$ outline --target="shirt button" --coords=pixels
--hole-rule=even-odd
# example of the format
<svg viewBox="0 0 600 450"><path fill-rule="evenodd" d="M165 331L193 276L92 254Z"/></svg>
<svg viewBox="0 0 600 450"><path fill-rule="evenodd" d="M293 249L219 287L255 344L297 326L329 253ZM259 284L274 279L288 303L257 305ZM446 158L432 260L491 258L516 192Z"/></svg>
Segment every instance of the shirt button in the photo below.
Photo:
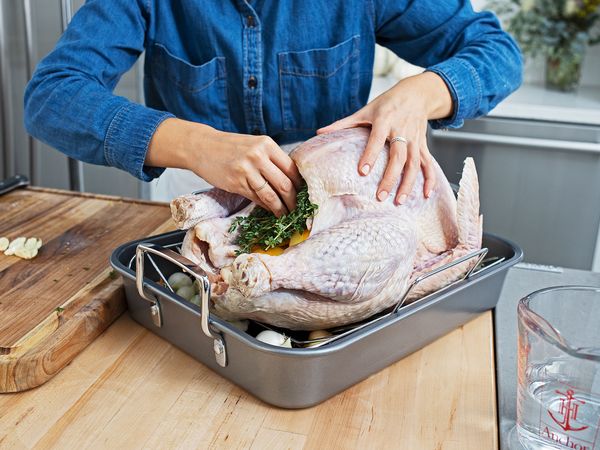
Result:
<svg viewBox="0 0 600 450"><path fill-rule="evenodd" d="M256 77L252 76L250 76L248 80L248 87L252 89L256 88L258 83Z"/></svg>
<svg viewBox="0 0 600 450"><path fill-rule="evenodd" d="M247 26L250 28L254 28L256 24L254 17L255 16L249 15L248 15L246 19Z"/></svg>
<svg viewBox="0 0 600 450"><path fill-rule="evenodd" d="M258 128L254 128L256 129L253 129L251 133L254 135L260 135L261 133L259 129Z"/></svg>

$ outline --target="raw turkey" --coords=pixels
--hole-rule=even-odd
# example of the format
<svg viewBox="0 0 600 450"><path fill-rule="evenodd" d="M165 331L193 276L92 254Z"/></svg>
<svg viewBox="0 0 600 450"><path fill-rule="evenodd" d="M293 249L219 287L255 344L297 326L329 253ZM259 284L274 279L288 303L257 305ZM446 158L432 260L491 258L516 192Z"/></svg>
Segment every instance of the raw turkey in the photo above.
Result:
<svg viewBox="0 0 600 450"><path fill-rule="evenodd" d="M357 174L358 161L367 144L369 129L357 128L317 136L298 146L290 155L307 184L310 200L318 205L318 212L309 224L310 234L308 239L277 256L256 253L236 255L236 234L228 231L234 218L251 212L255 205L238 196L216 189L203 194L182 196L174 200L171 205L174 220L182 228L189 228L181 252L208 273L212 288L212 307L217 315L225 319L251 319L285 328L307 330L324 329L365 319L397 303L415 278L453 260L473 252L481 247L482 219L479 214L478 183L473 159L466 158L457 199L437 162L433 161L438 181L428 200L423 195L423 176L420 172L410 196L402 206L393 205L393 195L383 202L376 200L377 187L386 166L389 149L387 145L367 177ZM442 287L464 275L475 261L469 260L428 279L411 291L410 301Z"/></svg>

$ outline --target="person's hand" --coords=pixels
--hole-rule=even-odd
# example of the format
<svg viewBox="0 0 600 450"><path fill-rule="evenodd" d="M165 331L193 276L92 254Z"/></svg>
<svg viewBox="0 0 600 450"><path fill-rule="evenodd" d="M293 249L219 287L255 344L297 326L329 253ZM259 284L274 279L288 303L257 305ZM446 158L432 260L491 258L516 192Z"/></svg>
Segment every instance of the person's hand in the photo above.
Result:
<svg viewBox="0 0 600 450"><path fill-rule="evenodd" d="M402 137L407 141L397 140L391 143L388 163L377 191L377 200L384 201L390 194L395 195L394 203L398 205L403 203L411 192L419 170L423 170L425 180L423 194L428 198L435 185L436 181L431 158L426 140L427 120L448 117L452 111L452 100L446 84L436 73L425 72L402 80L393 87L353 114L317 131L318 134L365 125L371 125L371 133L365 150L359 162L357 170L362 175L366 177L374 165L387 140L391 140L395 137ZM396 192L391 192L402 175L402 180Z"/></svg>
<svg viewBox="0 0 600 450"><path fill-rule="evenodd" d="M296 194L302 183L302 179L295 164L287 154L269 137L222 132L205 125L172 118L163 121L152 137L145 160L146 165L160 167L177 167L191 170L214 186L230 192L239 194L280 216L296 207Z"/></svg>
<svg viewBox="0 0 600 450"><path fill-rule="evenodd" d="M255 202L266 209L271 210L278 217L296 208L296 191L301 187L302 179L295 164L287 154L268 136L258 136L221 132L217 132L215 138L218 143L213 147L212 151L205 152L198 157L194 172L216 187L239 194Z"/></svg>

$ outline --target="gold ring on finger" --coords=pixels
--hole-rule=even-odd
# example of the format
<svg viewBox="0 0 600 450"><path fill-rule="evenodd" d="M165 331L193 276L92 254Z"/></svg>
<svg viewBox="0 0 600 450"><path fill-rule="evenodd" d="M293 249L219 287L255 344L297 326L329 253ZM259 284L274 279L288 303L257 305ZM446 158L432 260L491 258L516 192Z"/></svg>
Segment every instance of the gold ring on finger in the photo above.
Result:
<svg viewBox="0 0 600 450"><path fill-rule="evenodd" d="M269 182L265 180L265 181L261 186L257 188L253 188L255 192L258 192L264 188L268 183Z"/></svg>

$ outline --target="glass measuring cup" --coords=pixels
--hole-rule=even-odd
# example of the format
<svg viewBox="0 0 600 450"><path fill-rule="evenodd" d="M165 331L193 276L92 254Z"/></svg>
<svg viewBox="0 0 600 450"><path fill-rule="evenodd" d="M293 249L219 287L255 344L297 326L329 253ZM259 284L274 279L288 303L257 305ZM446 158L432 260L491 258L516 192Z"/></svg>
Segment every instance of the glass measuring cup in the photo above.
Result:
<svg viewBox="0 0 600 450"><path fill-rule="evenodd" d="M511 448L600 450L600 287L572 286L560 286L537 291L520 300L518 306L518 365L517 426L511 431Z"/></svg>

